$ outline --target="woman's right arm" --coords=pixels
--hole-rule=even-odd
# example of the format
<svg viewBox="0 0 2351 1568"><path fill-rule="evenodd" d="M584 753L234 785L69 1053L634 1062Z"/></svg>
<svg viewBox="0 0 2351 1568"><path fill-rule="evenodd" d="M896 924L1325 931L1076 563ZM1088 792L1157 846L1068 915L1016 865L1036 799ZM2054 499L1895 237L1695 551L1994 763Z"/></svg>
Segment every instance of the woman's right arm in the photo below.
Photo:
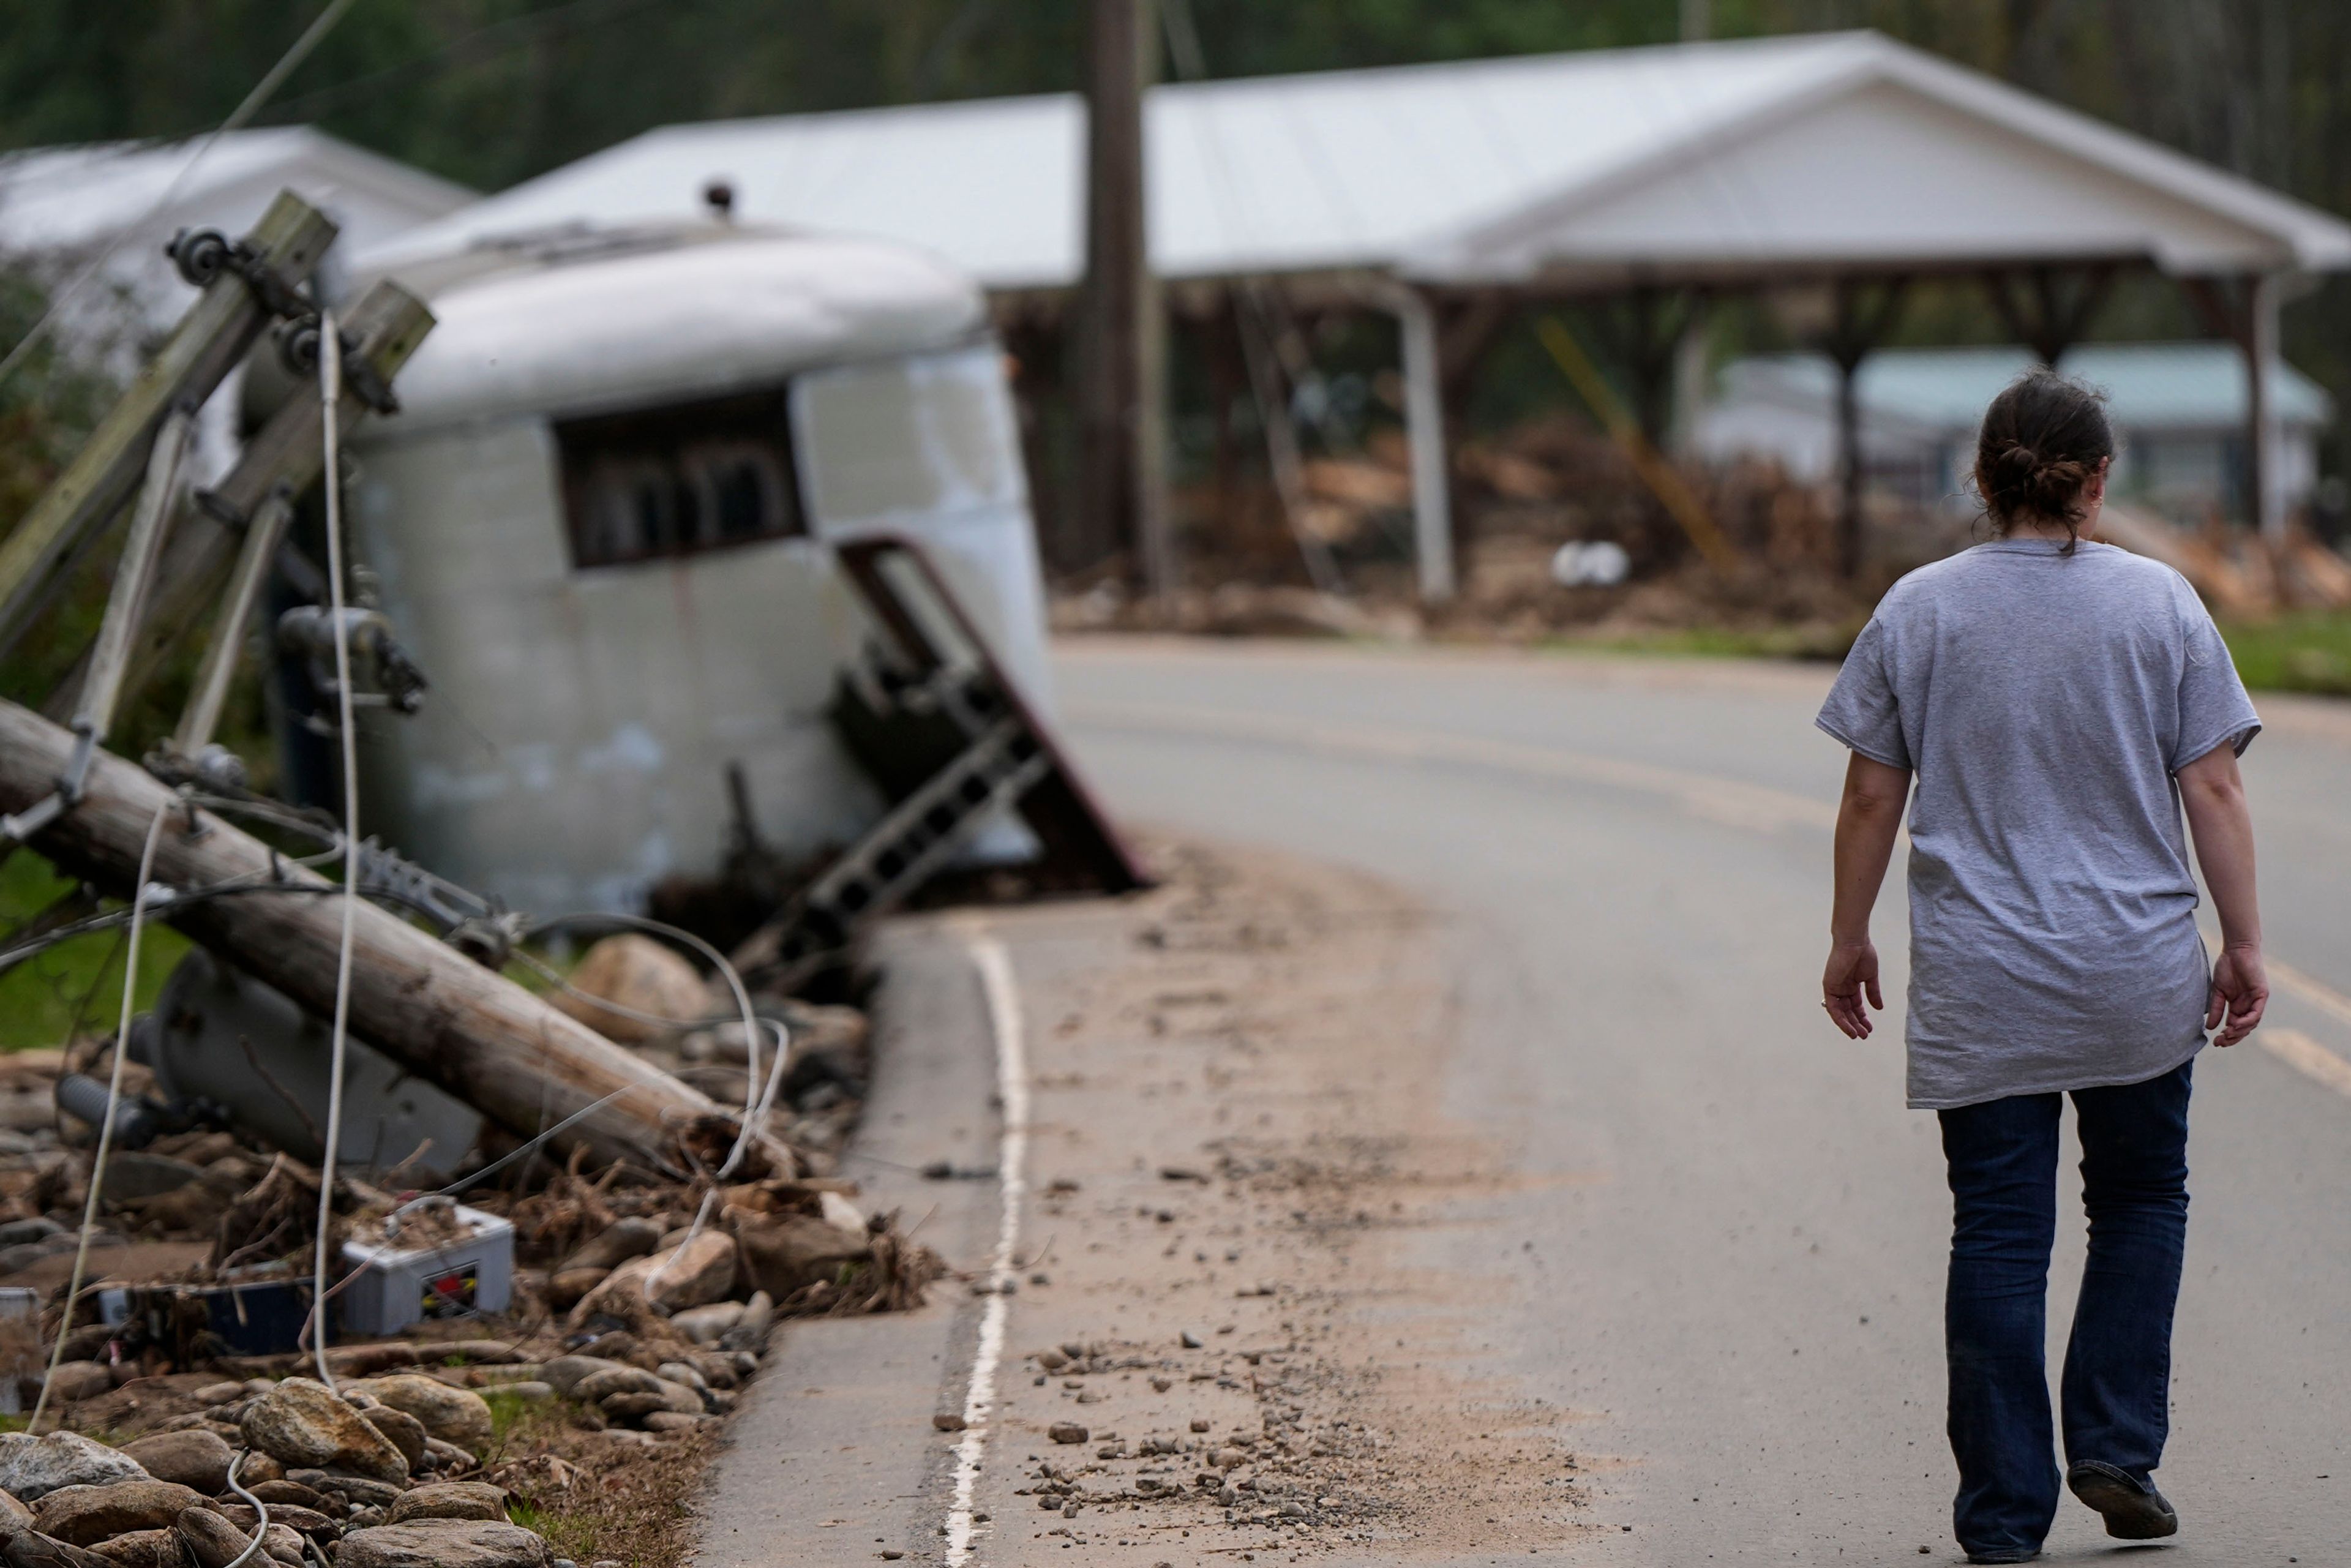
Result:
<svg viewBox="0 0 2351 1568"><path fill-rule="evenodd" d="M2199 862L2220 922L2223 946L2213 970L2206 1028L2221 1028L2212 1043L2224 1048L2243 1040L2261 1021L2270 994L2262 953L2262 931L2256 891L2254 843L2246 797L2234 746L2224 742L2176 774Z"/></svg>

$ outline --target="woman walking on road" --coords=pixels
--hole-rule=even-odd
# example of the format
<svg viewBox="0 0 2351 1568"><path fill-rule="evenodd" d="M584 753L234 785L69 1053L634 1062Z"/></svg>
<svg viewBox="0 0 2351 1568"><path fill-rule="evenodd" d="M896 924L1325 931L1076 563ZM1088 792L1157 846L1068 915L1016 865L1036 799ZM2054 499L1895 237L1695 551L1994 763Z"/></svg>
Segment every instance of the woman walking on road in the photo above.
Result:
<svg viewBox="0 0 2351 1568"><path fill-rule="evenodd" d="M2226 1048L2254 1030L2267 1003L2251 826L2237 759L2261 726L2207 612L2178 572L2094 540L2115 444L2096 395L2046 371L2022 379L1992 402L1980 436L1975 476L1995 538L1897 582L1857 640L1817 723L1853 751L1836 830L1833 945L1823 977L1823 1007L1849 1038L1867 1039L1883 998L1868 922L1910 795L1908 1103L1938 1112L1955 1211L1946 1306L1949 1437L1959 1471L1954 1529L1970 1563L2035 1559L2060 1504L2043 1344L2062 1100L2073 1096L2082 1147L2089 1254L2061 1379L2065 1485L2123 1540L2172 1535L2178 1516L2152 1479L2167 1437L2170 1334L2184 1249L2189 1077L2207 1030ZM2221 925L2222 948L2208 971L2182 812Z"/></svg>

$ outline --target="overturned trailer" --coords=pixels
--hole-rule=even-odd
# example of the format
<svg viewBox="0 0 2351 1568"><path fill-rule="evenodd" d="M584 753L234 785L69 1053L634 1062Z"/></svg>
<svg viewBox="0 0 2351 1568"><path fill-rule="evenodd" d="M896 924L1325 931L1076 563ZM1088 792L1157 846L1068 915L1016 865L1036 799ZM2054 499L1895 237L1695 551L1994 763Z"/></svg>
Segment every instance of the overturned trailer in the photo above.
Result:
<svg viewBox="0 0 2351 1568"><path fill-rule="evenodd" d="M904 246L753 230L717 222L616 231L567 230L371 266L428 299L440 325L401 378L402 416L363 433L351 491L360 553L378 574L381 604L434 680L437 698L414 717L368 727L361 762L367 827L456 880L537 911L637 908L665 877L710 875L747 831L788 860L851 843L888 804L825 721L838 682L872 632L835 559L839 544L887 532L920 545L1029 709L1048 704L1041 584L1013 407L978 289L950 267ZM999 812L970 844L971 852L1016 859L1033 846L1014 815Z"/></svg>

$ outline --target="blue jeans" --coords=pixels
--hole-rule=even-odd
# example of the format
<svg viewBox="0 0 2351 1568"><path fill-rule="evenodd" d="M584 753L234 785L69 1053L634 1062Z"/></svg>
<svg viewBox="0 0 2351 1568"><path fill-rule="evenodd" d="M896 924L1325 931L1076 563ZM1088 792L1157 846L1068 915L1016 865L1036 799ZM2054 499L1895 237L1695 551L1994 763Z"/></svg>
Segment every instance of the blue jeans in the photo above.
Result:
<svg viewBox="0 0 2351 1568"><path fill-rule="evenodd" d="M1970 1552L2040 1547L2060 1500L2044 1355L2047 1273L2054 1231L2061 1094L2013 1097L1939 1113L1956 1216L1945 1312L1949 1378L1949 1434L1961 1479L1953 1511L1958 1542ZM2074 1091L2088 1224L2088 1258L2061 1381L2066 1462L2105 1461L2144 1481L2159 1462L2168 1430L2170 1333L2182 1265L2187 1205L2185 1152L2192 1061L2141 1084Z"/></svg>

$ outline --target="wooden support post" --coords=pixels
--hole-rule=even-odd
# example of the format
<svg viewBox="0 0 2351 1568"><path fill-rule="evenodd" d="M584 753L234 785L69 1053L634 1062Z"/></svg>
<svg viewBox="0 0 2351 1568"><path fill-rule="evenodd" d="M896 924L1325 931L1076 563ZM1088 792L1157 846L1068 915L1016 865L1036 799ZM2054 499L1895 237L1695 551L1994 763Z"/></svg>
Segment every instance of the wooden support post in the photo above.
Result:
<svg viewBox="0 0 2351 1568"><path fill-rule="evenodd" d="M1423 604L1438 604L1452 599L1457 590L1441 349L1435 310L1423 294L1408 286L1399 286L1389 297L1399 324L1401 366L1405 393L1405 422L1411 478L1418 593Z"/></svg>
<svg viewBox="0 0 2351 1568"><path fill-rule="evenodd" d="M1491 288L1438 307L1439 384L1449 547L1457 586L1471 574L1468 537L1469 518L1461 470L1450 460L1467 434L1466 404L1480 364L1512 314L1512 297L1506 291Z"/></svg>
<svg viewBox="0 0 2351 1568"><path fill-rule="evenodd" d="M1859 577L1865 558L1864 469L1857 382L1861 362L1892 329L1904 302L1907 281L1898 277L1881 283L1875 300L1865 299L1865 285L1858 279L1841 279L1835 286L1835 318L1823 347L1838 370L1836 398L1839 491L1839 528L1841 568L1847 579Z"/></svg>
<svg viewBox="0 0 2351 1568"><path fill-rule="evenodd" d="M352 1033L520 1136L532 1136L615 1091L628 1091L555 1139L559 1148L584 1147L597 1158L672 1163L674 1135L699 1118L728 1114L715 1103L406 921L363 901L356 905L350 1016ZM153 881L181 891L234 881L290 888L285 894L246 894L159 909L159 916L323 1018L333 1009L342 908L331 884L222 819L192 813L201 823L193 835L177 821L159 836ZM68 873L128 895L155 813L187 810L172 790L133 765L103 751L95 755L82 801L40 833L35 846ZM73 746L68 731L16 705L0 701L0 810L21 811L50 790Z"/></svg>
<svg viewBox="0 0 2351 1568"><path fill-rule="evenodd" d="M2277 449L2272 375L2278 355L2279 278L2263 273L2234 280L2192 277L2180 279L2180 287L2213 334L2235 344L2243 357L2247 380L2247 401L2244 436L2244 511L2247 523L2273 543L2282 543L2287 521L2276 482Z"/></svg>
<svg viewBox="0 0 2351 1568"><path fill-rule="evenodd" d="M156 431L172 408L200 406L248 350L272 316L244 276L225 269L211 279L156 357L148 362L60 476L0 543L0 631L15 625L27 612L51 573L88 531L111 518L138 481ZM259 264L288 282L307 277L335 236L336 225L288 191L280 194L244 242Z"/></svg>
<svg viewBox="0 0 2351 1568"><path fill-rule="evenodd" d="M134 698L223 591L241 538L269 495L280 491L296 499L318 479L323 461L321 402L304 386L276 412L222 482L187 508L165 551L126 677L124 695ZM386 387L429 332L434 320L422 301L388 280L372 286L344 321L346 385L338 405L340 428L348 434L371 410L355 388L354 377L370 376ZM87 654L43 706L53 718L72 712L88 663Z"/></svg>

